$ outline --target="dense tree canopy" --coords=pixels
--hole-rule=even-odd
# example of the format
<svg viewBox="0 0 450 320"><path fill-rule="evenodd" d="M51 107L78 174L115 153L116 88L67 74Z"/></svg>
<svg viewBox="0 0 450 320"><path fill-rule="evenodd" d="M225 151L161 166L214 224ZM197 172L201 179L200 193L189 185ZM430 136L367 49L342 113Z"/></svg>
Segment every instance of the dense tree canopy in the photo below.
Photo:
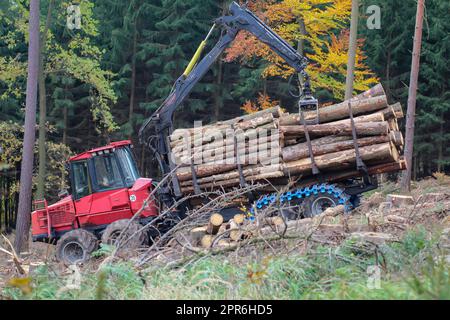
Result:
<svg viewBox="0 0 450 320"><path fill-rule="evenodd" d="M44 189L52 196L63 184L64 169L60 165L70 152L77 152L115 140L132 139L136 146L135 151L143 176L156 176L152 157L137 142L137 132L141 124L160 104L169 93L175 80L179 77L216 18L225 13L231 0L129 0L59 0L54 1L46 44L44 65L47 105L47 166L49 173ZM213 66L175 115L176 126L190 126L193 120L214 121L233 117L277 104L289 110L296 110L296 99L289 94L288 77L294 72L275 55L248 34L240 33L235 42ZM350 8L351 0L326 1L322 0L250 0L247 5L311 61L308 68L317 97L324 104L342 99L344 90ZM417 178L439 171L449 172L450 167L450 131L446 124L450 114L449 84L450 26L448 15L450 4L444 0L429 0L426 4L426 18L423 40L417 109L414 173ZM377 0L363 0L361 5L355 88L357 93L381 80L391 101L401 100L406 111L407 88L410 68L415 9L415 1ZM19 158L21 127L24 119L27 55L28 0L8 0L0 2L0 78L1 178L0 210L3 215L8 205L1 201L14 196ZM366 9L370 5L379 5L381 9L381 29L368 29ZM69 5L80 5L81 27L72 29L67 26ZM41 0L41 34L44 30L50 0ZM216 29L205 50L210 50L221 34Z"/></svg>

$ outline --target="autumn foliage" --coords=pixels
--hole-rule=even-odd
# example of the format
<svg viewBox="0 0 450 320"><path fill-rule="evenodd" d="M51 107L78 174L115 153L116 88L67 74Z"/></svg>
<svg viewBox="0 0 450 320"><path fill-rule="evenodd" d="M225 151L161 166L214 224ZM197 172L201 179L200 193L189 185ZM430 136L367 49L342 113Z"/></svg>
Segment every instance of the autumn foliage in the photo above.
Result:
<svg viewBox="0 0 450 320"><path fill-rule="evenodd" d="M249 8L259 16L262 20L273 28L278 34L289 42L310 60L307 70L311 78L312 87L326 89L331 92L336 99L342 99L345 91L345 79L349 34L348 29L351 10L351 0L337 0L333 1L325 0L284 0L280 1L272 0L253 0L248 3ZM264 58L268 63L263 72L262 77L279 77L288 78L296 71L291 68L277 55L270 50L267 46L245 31L241 31L237 36L237 41L226 51L225 61L238 61L245 64L251 64L255 58ZM366 90L377 81L375 75L364 62L366 58L362 49L364 39L358 39L354 87L356 91Z"/></svg>

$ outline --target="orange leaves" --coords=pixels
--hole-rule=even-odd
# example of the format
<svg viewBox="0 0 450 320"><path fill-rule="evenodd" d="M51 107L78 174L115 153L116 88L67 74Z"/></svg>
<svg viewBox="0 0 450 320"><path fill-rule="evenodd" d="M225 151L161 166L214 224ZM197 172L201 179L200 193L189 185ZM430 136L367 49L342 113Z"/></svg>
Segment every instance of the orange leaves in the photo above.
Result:
<svg viewBox="0 0 450 320"><path fill-rule="evenodd" d="M247 100L241 108L246 114L250 114L258 111L268 109L272 107L279 105L279 101L272 101L270 97L267 94L259 93L258 96L256 103L249 100Z"/></svg>
<svg viewBox="0 0 450 320"><path fill-rule="evenodd" d="M310 75L313 88L324 88L332 92L336 98L343 98L347 60L348 40L348 27L351 10L351 0L283 0L279 1L271 0L253 0L249 2L249 7L264 21L268 24L281 36L302 52L308 52L307 56L310 61L307 71ZM278 76L286 78L296 72L291 68L279 57L266 46L248 33L241 32L231 48L226 51L226 61L236 61L247 62L254 58L262 58L270 63L263 72L263 77L271 77ZM358 43L354 90L366 90L378 80L364 62L366 58L362 50L363 41L361 38ZM251 110L252 103L248 102L246 109Z"/></svg>

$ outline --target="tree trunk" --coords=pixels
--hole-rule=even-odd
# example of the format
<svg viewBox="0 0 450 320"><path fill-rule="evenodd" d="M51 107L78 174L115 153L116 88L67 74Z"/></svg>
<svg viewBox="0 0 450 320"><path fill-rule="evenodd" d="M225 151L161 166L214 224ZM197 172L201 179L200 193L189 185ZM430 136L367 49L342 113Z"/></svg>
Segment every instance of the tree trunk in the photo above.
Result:
<svg viewBox="0 0 450 320"><path fill-rule="evenodd" d="M133 118L135 101L136 81L136 60L137 38L137 34L138 36L137 27L137 17L134 23L133 39L132 60L132 66L131 85L130 94L129 115L128 119L129 123L131 132L129 138L130 140L134 131L133 128Z"/></svg>
<svg viewBox="0 0 450 320"><path fill-rule="evenodd" d="M346 77L346 81L345 100L351 99L353 92L354 71L355 65L357 46L357 33L359 10L359 0L352 0L351 18L350 27L349 47L348 52L347 72Z"/></svg>
<svg viewBox="0 0 450 320"><path fill-rule="evenodd" d="M39 143L38 147L39 153L39 161L38 176L36 198L39 199L43 199L45 190L46 162L46 151L45 147L46 133L46 86L45 82L46 78L45 73L45 57L47 36L51 21L51 16L54 0L49 0L45 27L42 35L40 44L39 67L39 111L40 109L39 118Z"/></svg>
<svg viewBox="0 0 450 320"><path fill-rule="evenodd" d="M35 138L35 132L36 118L35 120L37 97L39 62L39 0L30 0L29 35L28 64L28 72L26 94L25 129L21 168L20 187L19 204L16 228L16 236L14 244L16 252L20 252L28 247L28 235L30 228L31 221L32 179L34 154L33 153Z"/></svg>
<svg viewBox="0 0 450 320"><path fill-rule="evenodd" d="M404 154L407 165L406 169L403 173L401 181L401 188L403 192L409 192L410 189L412 166L413 146L414 140L414 128L415 116L416 102L417 86L420 63L420 56L422 36L423 17L425 4L424 5L425 0L418 0L416 18L414 40L411 68L410 80L408 96L408 103L406 119L405 149Z"/></svg>
<svg viewBox="0 0 450 320"><path fill-rule="evenodd" d="M438 151L437 168L437 172L442 172L443 170L443 164L442 166L443 160L443 156L444 132L444 124L445 122L444 115L445 114L441 113L441 120L439 132L440 132L440 139L438 145Z"/></svg>

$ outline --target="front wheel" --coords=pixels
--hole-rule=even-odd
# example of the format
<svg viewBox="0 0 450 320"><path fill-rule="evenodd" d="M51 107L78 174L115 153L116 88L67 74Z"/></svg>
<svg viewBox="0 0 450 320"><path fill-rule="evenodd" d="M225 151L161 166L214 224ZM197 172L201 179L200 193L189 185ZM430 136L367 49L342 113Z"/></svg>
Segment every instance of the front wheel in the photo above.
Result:
<svg viewBox="0 0 450 320"><path fill-rule="evenodd" d="M144 245L148 244L148 236L146 230L142 230L142 226L138 222L132 221L128 219L122 219L113 222L109 225L106 228L102 235L102 243L115 246L120 245L121 248L126 249L134 249ZM116 243L120 238L120 244Z"/></svg>
<svg viewBox="0 0 450 320"><path fill-rule="evenodd" d="M98 241L95 235L87 230L81 229L75 229L64 234L58 241L56 247L56 256L57 260L69 265L77 263L83 263L89 260L91 256L92 252L96 250L98 246Z"/></svg>

